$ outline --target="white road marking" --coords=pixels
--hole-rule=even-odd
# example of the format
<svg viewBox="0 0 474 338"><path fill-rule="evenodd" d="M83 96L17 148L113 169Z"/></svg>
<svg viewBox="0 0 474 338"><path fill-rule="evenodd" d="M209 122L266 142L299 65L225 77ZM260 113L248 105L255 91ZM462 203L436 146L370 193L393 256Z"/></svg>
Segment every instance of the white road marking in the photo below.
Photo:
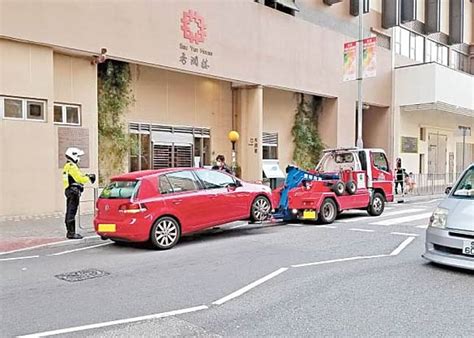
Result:
<svg viewBox="0 0 474 338"><path fill-rule="evenodd" d="M363 229L355 228L351 228L347 230L353 231L364 232L375 232L375 230Z"/></svg>
<svg viewBox="0 0 474 338"><path fill-rule="evenodd" d="M108 245L113 244L113 242L109 242L100 244L97 245L89 246L81 248L70 250L60 252L48 255L46 256L57 256L70 253L86 250L95 248Z"/></svg>
<svg viewBox="0 0 474 338"><path fill-rule="evenodd" d="M289 226L296 227L302 227L305 225L303 224L288 224Z"/></svg>
<svg viewBox="0 0 474 338"><path fill-rule="evenodd" d="M390 256L394 256L398 255L402 251L416 238L414 237L409 237L398 246L390 255Z"/></svg>
<svg viewBox="0 0 474 338"><path fill-rule="evenodd" d="M238 297L254 288L263 283L271 279L288 270L288 268L281 268L267 275L256 281L255 281L244 287L212 303L214 305L221 305L226 302Z"/></svg>
<svg viewBox="0 0 474 338"><path fill-rule="evenodd" d="M384 213L377 217L389 217L393 216L419 212L421 211L425 211L425 209L413 208L415 209L400 210L387 213ZM338 220L338 222L345 223L356 222L362 220L373 218L372 216L368 216L358 217L357 216L353 218Z"/></svg>
<svg viewBox="0 0 474 338"><path fill-rule="evenodd" d="M337 226L325 225L320 225L317 227L322 228L337 229Z"/></svg>
<svg viewBox="0 0 474 338"><path fill-rule="evenodd" d="M398 218L392 219L371 223L368 224L375 225L384 225L386 226L398 224L405 223L417 220L428 218L432 215L431 211L430 213L426 213L415 215Z"/></svg>
<svg viewBox="0 0 474 338"><path fill-rule="evenodd" d="M293 268L297 268L311 266L327 264L341 262L357 260L369 259L373 258L388 257L388 255L375 255L371 256L358 256L346 258L338 259L323 261L308 263L293 265L290 266Z"/></svg>
<svg viewBox="0 0 474 338"><path fill-rule="evenodd" d="M84 236L82 240L63 240L55 242L47 243L43 244L15 250L0 253L0 257L2 255L10 254L18 252L26 251L39 248L61 244L68 243L76 243L85 239L94 238L98 238L101 236L95 235L91 236L89 236L85 237Z"/></svg>
<svg viewBox="0 0 474 338"><path fill-rule="evenodd" d="M391 232L392 235L410 236L418 237L420 235L418 234L409 233L395 232Z"/></svg>
<svg viewBox="0 0 474 338"><path fill-rule="evenodd" d="M69 333L100 328L123 324L125 324L142 321L162 318L188 313L195 312L208 309L208 306L202 305L200 306L194 307L161 313L137 317L118 320L86 325L44 332L20 336L18 337L42 337Z"/></svg>
<svg viewBox="0 0 474 338"><path fill-rule="evenodd" d="M421 225L415 226L418 228L425 229L429 228L428 227L427 223L426 225Z"/></svg>
<svg viewBox="0 0 474 338"><path fill-rule="evenodd" d="M0 261L7 261L20 260L27 259L36 258L40 257L37 255L33 255L35 256L25 256L21 257L7 258L0 259Z"/></svg>
<svg viewBox="0 0 474 338"><path fill-rule="evenodd" d="M246 224L242 224L230 227L229 229L234 229L246 226L247 224L248 226L247 222Z"/></svg>
<svg viewBox="0 0 474 338"><path fill-rule="evenodd" d="M439 201L443 199L444 198L438 198L436 199L431 200L429 201L419 202L413 203L409 203L412 205L420 205L433 203Z"/></svg>

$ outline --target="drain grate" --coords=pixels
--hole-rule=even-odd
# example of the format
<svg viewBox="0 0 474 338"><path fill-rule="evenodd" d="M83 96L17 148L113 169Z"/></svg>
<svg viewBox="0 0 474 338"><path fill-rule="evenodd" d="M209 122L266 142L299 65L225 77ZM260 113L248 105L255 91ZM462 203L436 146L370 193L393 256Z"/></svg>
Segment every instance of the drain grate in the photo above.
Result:
<svg viewBox="0 0 474 338"><path fill-rule="evenodd" d="M91 279L103 277L111 274L109 273L101 270L93 269L85 269L83 270L56 275L55 276L56 278L69 282L77 282Z"/></svg>

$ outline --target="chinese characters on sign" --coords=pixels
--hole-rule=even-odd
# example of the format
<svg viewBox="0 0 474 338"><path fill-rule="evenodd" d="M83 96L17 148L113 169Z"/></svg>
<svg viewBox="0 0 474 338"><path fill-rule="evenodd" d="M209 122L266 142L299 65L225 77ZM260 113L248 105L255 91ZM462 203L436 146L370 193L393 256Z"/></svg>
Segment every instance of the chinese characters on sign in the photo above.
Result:
<svg viewBox="0 0 474 338"><path fill-rule="evenodd" d="M183 38L187 40L190 43L179 43L179 47L178 62L184 66L199 68L203 70L208 70L211 66L211 59L214 53L202 47L195 47L198 45L204 43L207 37L207 27L204 18L198 12L191 10L183 12L180 22L182 23L180 27L183 34Z"/></svg>
<svg viewBox="0 0 474 338"><path fill-rule="evenodd" d="M376 37L371 37L363 40L363 61L362 78L376 77ZM344 45L344 60L343 77L343 81L351 81L357 79L357 40L352 42L346 43Z"/></svg>

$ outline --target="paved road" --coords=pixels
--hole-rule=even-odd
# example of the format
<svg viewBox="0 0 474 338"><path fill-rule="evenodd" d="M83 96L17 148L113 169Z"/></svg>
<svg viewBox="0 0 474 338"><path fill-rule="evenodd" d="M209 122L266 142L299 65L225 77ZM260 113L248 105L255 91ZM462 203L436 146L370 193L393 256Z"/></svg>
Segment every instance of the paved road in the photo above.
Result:
<svg viewBox="0 0 474 338"><path fill-rule="evenodd" d="M391 204L382 217L371 218L362 212L345 213L331 226L318 226L313 224L265 225L233 224L185 238L176 248L164 252L154 251L142 246L120 246L95 239L81 242L56 245L0 256L1 276L1 335L6 337L38 333L55 334L61 336L89 336L106 337L129 336L260 336L264 335L303 336L332 335L344 336L379 335L450 335L473 336L472 314L473 274L465 271L443 268L425 262L420 256L423 252L425 228L430 214L438 201L407 204ZM97 278L74 282L63 281L54 276L86 269L95 269L105 272Z"/></svg>

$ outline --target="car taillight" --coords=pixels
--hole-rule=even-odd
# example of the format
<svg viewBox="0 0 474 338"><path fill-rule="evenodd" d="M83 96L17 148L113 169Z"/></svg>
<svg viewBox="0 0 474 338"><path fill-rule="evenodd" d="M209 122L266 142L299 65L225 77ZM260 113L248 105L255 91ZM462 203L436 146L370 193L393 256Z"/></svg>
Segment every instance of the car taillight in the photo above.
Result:
<svg viewBox="0 0 474 338"><path fill-rule="evenodd" d="M119 207L119 212L125 213L129 213L131 214L143 212L147 211L147 209L145 205L140 203L126 203L128 204L124 204Z"/></svg>

